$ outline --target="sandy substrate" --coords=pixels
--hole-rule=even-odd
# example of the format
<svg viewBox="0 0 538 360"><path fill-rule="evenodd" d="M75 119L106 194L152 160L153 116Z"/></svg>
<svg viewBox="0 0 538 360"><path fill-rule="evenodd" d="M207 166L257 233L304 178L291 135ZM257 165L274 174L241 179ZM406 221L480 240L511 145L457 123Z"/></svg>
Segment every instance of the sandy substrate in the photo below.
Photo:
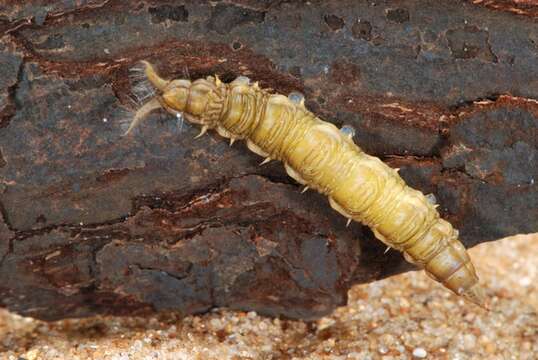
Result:
<svg viewBox="0 0 538 360"><path fill-rule="evenodd" d="M481 245L471 250L471 255L491 299L492 311L488 312L466 303L431 280L421 272L409 273L374 283L354 287L351 291L348 306L338 309L332 315L310 323L262 317L254 313L220 310L208 314L180 319L172 314L149 318L124 318L102 317L46 323L22 317L0 310L0 359L171 359L471 359L538 359L538 235L512 237L493 243Z"/></svg>

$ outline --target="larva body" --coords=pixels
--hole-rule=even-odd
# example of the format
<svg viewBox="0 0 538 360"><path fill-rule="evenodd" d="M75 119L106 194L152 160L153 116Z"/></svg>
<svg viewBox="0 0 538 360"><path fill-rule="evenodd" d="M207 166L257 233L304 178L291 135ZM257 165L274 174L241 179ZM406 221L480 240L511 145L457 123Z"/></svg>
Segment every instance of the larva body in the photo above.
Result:
<svg viewBox="0 0 538 360"><path fill-rule="evenodd" d="M270 93L241 77L229 84L222 83L218 78L210 77L192 82L185 80L168 81L160 78L149 63L145 62L145 72L150 81L161 93L142 107L137 113L128 132L138 124L149 111L162 107L175 114L182 113L188 121L201 125L201 135L209 129L214 129L232 142L236 140L245 140L249 149L268 160L282 161L288 174L298 182L327 196L331 207L347 218L368 225L379 239L392 248L402 251L407 260L424 268L429 275L456 293L481 306L485 306L485 298L478 284L478 277L467 253L451 224L441 218L435 207L422 193L407 186L397 172L378 159L363 152L353 141L345 129L340 130L330 123L321 120L305 108L302 97L295 95L286 96Z"/></svg>

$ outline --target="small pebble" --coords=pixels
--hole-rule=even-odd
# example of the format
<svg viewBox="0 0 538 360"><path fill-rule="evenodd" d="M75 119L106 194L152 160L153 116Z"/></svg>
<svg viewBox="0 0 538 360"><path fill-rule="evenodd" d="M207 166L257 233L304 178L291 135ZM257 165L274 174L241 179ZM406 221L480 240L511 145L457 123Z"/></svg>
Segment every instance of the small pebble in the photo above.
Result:
<svg viewBox="0 0 538 360"><path fill-rule="evenodd" d="M252 319L256 318L257 314L255 313L257 312L252 311L248 312L247 317L247 318Z"/></svg>
<svg viewBox="0 0 538 360"><path fill-rule="evenodd" d="M219 328L221 327L221 323L220 319L214 318L210 320L210 325L214 328Z"/></svg>
<svg viewBox="0 0 538 360"><path fill-rule="evenodd" d="M380 347L379 345L378 351L380 354L384 354L388 353L389 349L386 346L382 345Z"/></svg>
<svg viewBox="0 0 538 360"><path fill-rule="evenodd" d="M427 354L427 353L425 349L418 347L420 348L415 348L412 353L415 358L426 358Z"/></svg>

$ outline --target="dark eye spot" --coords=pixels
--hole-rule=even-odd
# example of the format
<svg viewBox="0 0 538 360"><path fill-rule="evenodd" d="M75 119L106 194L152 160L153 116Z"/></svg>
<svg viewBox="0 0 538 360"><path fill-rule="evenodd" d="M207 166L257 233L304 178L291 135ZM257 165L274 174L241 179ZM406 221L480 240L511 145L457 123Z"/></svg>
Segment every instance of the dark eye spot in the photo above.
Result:
<svg viewBox="0 0 538 360"><path fill-rule="evenodd" d="M324 20L331 30L336 31L337 31L343 28L345 23L343 19L335 15L324 15Z"/></svg>
<svg viewBox="0 0 538 360"><path fill-rule="evenodd" d="M233 51L234 50L238 50L242 48L243 47L242 43L238 42L239 41L234 41L232 44Z"/></svg>

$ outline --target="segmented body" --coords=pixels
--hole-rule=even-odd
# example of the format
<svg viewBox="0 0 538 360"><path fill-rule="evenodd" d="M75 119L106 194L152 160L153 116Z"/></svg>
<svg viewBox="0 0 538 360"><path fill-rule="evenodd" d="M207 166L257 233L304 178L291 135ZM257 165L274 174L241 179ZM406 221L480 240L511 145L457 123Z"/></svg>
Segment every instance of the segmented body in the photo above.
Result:
<svg viewBox="0 0 538 360"><path fill-rule="evenodd" d="M201 136L207 129L214 129L222 136L232 140L245 140L249 149L267 160L282 161L288 174L298 182L327 196L331 207L347 218L368 225L373 231L376 237L389 246L403 252L407 260L424 268L429 275L450 289L477 304L485 306L477 275L465 248L458 239L457 231L446 221L441 219L435 207L422 193L407 186L397 172L378 159L363 152L352 140L348 132L320 119L305 108L303 99L295 94L288 97L270 93L249 82L247 78L239 78L229 84L224 84L214 77L193 81L183 80L168 81L159 78L149 63L145 63L148 78L162 93L139 110L130 129L135 126L151 109L162 107L173 113L182 113L189 121L202 126Z"/></svg>

